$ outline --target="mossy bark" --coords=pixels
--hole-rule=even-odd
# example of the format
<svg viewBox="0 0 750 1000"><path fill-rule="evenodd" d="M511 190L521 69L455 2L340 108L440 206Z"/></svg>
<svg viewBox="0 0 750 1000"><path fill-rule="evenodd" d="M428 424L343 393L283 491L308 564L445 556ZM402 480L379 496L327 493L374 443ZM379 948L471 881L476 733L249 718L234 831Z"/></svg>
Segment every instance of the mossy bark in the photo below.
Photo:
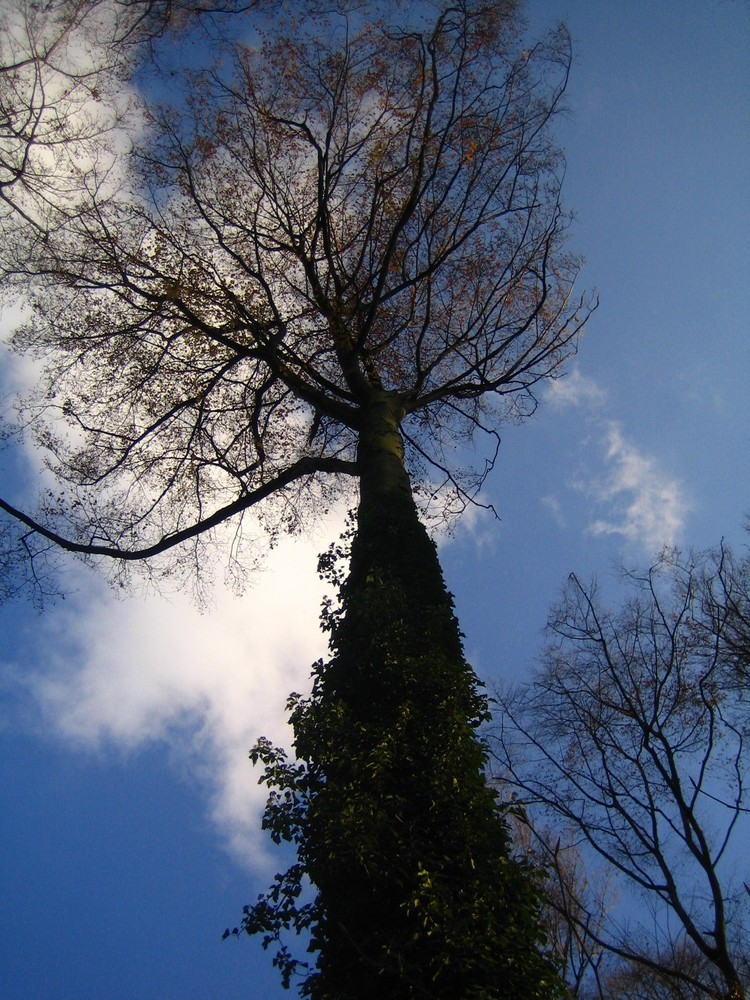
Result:
<svg viewBox="0 0 750 1000"><path fill-rule="evenodd" d="M342 592L342 615L332 631L332 660L320 670L314 701L295 720L298 750L320 770L324 781L309 810L309 835L316 844L308 863L323 908L318 969L309 994L316 998L417 997L468 998L553 996L556 978L539 952L535 888L529 872L508 860L508 837L484 774L485 754L475 730L486 716L486 703L463 653L461 636L434 547L418 517L404 465L398 399L378 392L365 416L360 445L361 493L349 575Z"/></svg>
<svg viewBox="0 0 750 1000"><path fill-rule="evenodd" d="M303 783L296 779L296 794L304 784L305 803L295 816L300 863L318 891L314 920L309 922L318 965L301 991L316 1000L431 997L446 1000L530 999L558 997L559 984L551 965L541 953L536 884L531 872L509 858L507 832L485 778L485 753L476 729L487 716L487 705L463 652L461 636L434 547L419 519L404 466L398 399L378 392L365 418L360 445L361 497L348 577L341 588L341 611L332 622L330 661L317 666L313 698L298 704L292 715L298 756L307 765Z"/></svg>

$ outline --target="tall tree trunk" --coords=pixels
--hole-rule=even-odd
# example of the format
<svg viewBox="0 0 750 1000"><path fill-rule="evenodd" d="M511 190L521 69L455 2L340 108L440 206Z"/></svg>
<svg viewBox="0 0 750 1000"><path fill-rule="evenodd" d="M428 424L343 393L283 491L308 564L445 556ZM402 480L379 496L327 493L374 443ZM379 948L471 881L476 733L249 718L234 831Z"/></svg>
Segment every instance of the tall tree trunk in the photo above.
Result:
<svg viewBox="0 0 750 1000"><path fill-rule="evenodd" d="M359 436L358 460L360 485L359 518L375 503L390 504L405 503L414 508L411 485L404 463L404 449L400 426L404 413L403 406L397 394L374 388L367 403L361 410L362 420Z"/></svg>
<svg viewBox="0 0 750 1000"><path fill-rule="evenodd" d="M322 784L309 809L307 863L322 906L319 970L309 994L315 998L438 997L450 1000L473 997L533 998L555 996L555 976L539 951L536 887L528 871L508 860L508 836L484 775L485 753L475 732L488 710L463 652L461 636L434 547L419 519L405 468L399 424L403 414L397 397L378 390L364 414L359 453L361 483L357 530L352 546L350 572L342 590L342 614L332 630L332 659L320 672L313 702L296 721L298 751L321 771Z"/></svg>
<svg viewBox="0 0 750 1000"><path fill-rule="evenodd" d="M549 1000L562 994L555 971L540 951L537 880L526 867L509 859L507 831L485 779L485 750L475 731L487 715L487 703L463 654L461 635L433 545L418 517L404 463L399 398L378 389L363 414L359 454L361 495L348 577L340 589L341 609L331 617L331 659L316 666L312 698L297 702L292 715L297 756L305 764L289 766L282 755L263 746L254 755L266 761L266 781L284 792L271 800L265 822L277 838L296 840L300 860L248 914L242 926L251 933L264 931L272 941L288 926L310 930L318 964L302 985L302 994L317 1000L373 1000L429 997L444 1000ZM306 871L318 892L315 904L298 906L301 873ZM289 968L288 955L282 948L280 964Z"/></svg>

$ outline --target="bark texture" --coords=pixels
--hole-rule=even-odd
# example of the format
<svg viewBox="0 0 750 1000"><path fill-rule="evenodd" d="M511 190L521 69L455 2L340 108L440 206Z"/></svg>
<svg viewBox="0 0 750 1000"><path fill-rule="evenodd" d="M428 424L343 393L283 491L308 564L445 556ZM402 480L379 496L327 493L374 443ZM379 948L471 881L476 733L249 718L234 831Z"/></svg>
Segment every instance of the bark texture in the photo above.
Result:
<svg viewBox="0 0 750 1000"><path fill-rule="evenodd" d="M541 950L536 880L527 868L509 859L507 831L485 778L485 751L476 729L487 716L487 704L463 652L461 636L433 545L419 519L403 468L397 401L385 394L374 399L360 446L362 494L349 574L341 589L341 609L331 620L331 660L317 666L313 698L298 703L292 715L298 756L306 765L291 780L293 800L301 791L305 804L297 811L295 833L301 864L319 893L308 923L318 958L301 991L315 1000L430 997L456 1000L552 998L559 995L556 974ZM283 798L277 798L266 818L271 829L282 829ZM272 921L251 920L251 931L272 929Z"/></svg>

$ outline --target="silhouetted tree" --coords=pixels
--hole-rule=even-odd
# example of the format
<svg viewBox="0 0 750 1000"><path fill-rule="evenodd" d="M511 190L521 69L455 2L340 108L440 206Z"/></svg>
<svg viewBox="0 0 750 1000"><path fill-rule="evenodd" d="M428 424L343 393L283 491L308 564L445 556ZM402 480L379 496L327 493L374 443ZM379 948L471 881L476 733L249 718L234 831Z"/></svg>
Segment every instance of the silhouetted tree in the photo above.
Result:
<svg viewBox="0 0 750 1000"><path fill-rule="evenodd" d="M413 486L428 499L447 481L460 507L483 480L495 454L473 475L459 446L479 433L495 438L499 419L517 418L534 408L536 383L560 371L585 317L570 299L578 264L561 249L566 222L558 200L562 164L548 133L567 78L568 39L561 33L527 51L517 52L512 6L457 4L441 12L432 23L402 30L333 14L275 26L256 45L235 45L223 69L188 77L183 101L148 108L149 127L115 177L90 167L77 209L13 277L29 301L30 319L14 334L13 347L44 359L46 372L23 412L24 423L46 455L58 483L33 517L4 500L3 509L24 523L24 558L51 541L74 552L141 561L179 545L185 561L187 548L232 518L239 538L243 513L250 509L280 531L295 527L307 509L316 513L340 492L340 480L359 476L357 449L362 439L388 451L403 437Z"/></svg>
<svg viewBox="0 0 750 1000"><path fill-rule="evenodd" d="M27 257L27 241L46 240L63 218L80 208L81 186L87 184L95 164L100 174L111 168L134 104L129 93L130 79L137 68L143 65L151 45L168 32L172 38L189 27L257 6L257 0L32 0L6 0L0 12L0 272L7 268L12 271Z"/></svg>
<svg viewBox="0 0 750 1000"><path fill-rule="evenodd" d="M534 867L511 857L508 828L485 775L486 750L476 731L489 717L487 703L464 656L460 636L434 548L420 522L404 478L397 494L382 493L360 506L349 574L341 590L341 606L329 613L332 659L316 666L312 697L291 700L297 762L290 766L284 754L261 741L252 756L265 763L264 779L273 789L264 820L277 842L286 839L298 844L299 859L244 916L242 929L278 946L276 958L287 981L303 972L301 995L316 998L502 998L508 1000L562 996L561 985L539 924L540 883ZM319 962L310 965L293 957L283 936L289 929L308 933ZM316 889L311 899L304 891L308 877Z"/></svg>
<svg viewBox="0 0 750 1000"><path fill-rule="evenodd" d="M733 846L747 827L747 689L737 685L737 671L744 661L738 636L748 596L748 559L736 559L723 546L716 552L687 557L669 551L647 574L628 578L633 591L618 612L604 609L596 591L572 576L563 600L549 621L552 639L532 684L498 696L504 714L492 743L502 779L513 788L530 824L571 826L583 844L655 905L653 926L644 927L635 917L624 925L611 915L600 930L587 923L586 906L559 908L574 927L621 960L615 978L638 983L643 995L649 982L658 995L695 995L736 1000L746 997L748 969L742 961L750 943L746 891L733 868ZM612 978L600 996L615 995ZM671 981L674 994L664 993Z"/></svg>
<svg viewBox="0 0 750 1000"><path fill-rule="evenodd" d="M579 263L563 249L566 221L560 203L562 160L549 135L568 78L569 42L563 29L523 50L515 3L456 2L420 5L336 3L298 4L299 16L260 9L241 40L227 31L224 58L202 71L160 65L172 82L161 103L144 100L131 152L105 171L92 160L78 201L12 269L8 279L26 295L29 319L14 334L13 347L44 361L44 375L21 411L21 423L46 455L55 483L33 515L0 500L19 536L5 545L6 559L30 568L32 585L45 588L39 559L52 546L125 565L172 553L165 572L202 572L205 541L231 520L230 561L243 563L243 518L249 510L272 533L293 530L358 485L357 528L340 613L330 619L332 659L317 668L312 699L292 703L298 765L263 743L255 750L282 798L272 800L266 821L274 834L296 840L300 861L249 914L245 929L309 928L318 958L302 989L310 997L550 997L560 986L541 951L536 884L527 867L510 859L507 832L484 777L484 751L475 731L487 710L466 660L436 557L414 503L451 517L472 500L496 458L499 423L533 412L537 384L560 373L590 309L571 297ZM466 468L466 448L479 434L489 438L490 449L476 470ZM310 906L295 903L304 872L318 892ZM288 976L297 965L283 949L278 960Z"/></svg>

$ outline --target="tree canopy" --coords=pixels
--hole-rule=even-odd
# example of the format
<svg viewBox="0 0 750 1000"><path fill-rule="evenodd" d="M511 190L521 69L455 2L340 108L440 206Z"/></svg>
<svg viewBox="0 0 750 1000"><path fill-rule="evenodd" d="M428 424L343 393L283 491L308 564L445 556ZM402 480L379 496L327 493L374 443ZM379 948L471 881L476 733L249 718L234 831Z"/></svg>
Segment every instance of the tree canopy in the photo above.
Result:
<svg viewBox="0 0 750 1000"><path fill-rule="evenodd" d="M499 421L525 416L536 405L535 388L571 355L588 310L572 293L579 262L563 248L567 220L559 200L563 161L549 134L567 82L570 44L562 28L531 48L521 49L514 6L463 2L406 13L399 4L380 5L381 20L365 19L356 5L300 5L297 15L256 16L208 67L178 68L161 61L168 85L132 93L129 152L79 163L79 199L33 241L8 280L28 305L27 319L13 336L12 347L42 361L43 375L21 410L21 424L43 453L56 482L34 515L3 499L3 509L22 522L23 556L36 557L49 541L75 551L130 560L154 556L232 519L241 538L241 515L252 507L271 530L287 530L332 501L358 472L357 445L375 397L391 406L405 443L408 470L417 494L454 512L472 498L494 460ZM491 441L477 468L468 470L464 448L479 432Z"/></svg>

